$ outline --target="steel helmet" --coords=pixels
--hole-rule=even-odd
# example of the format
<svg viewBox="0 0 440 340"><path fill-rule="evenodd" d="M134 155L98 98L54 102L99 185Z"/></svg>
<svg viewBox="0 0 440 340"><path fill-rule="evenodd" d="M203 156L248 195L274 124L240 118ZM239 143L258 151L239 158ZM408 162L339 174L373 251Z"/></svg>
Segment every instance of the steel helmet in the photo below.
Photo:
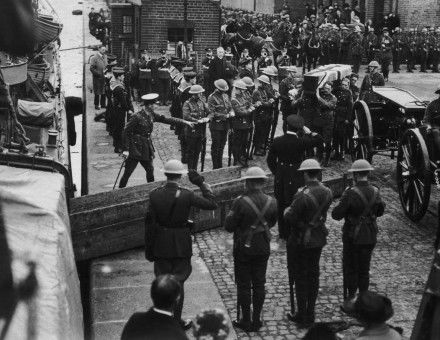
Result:
<svg viewBox="0 0 440 340"><path fill-rule="evenodd" d="M261 75L261 76L257 78L260 82L268 84L270 84L270 80L268 76L266 75Z"/></svg>
<svg viewBox="0 0 440 340"><path fill-rule="evenodd" d="M269 76L273 76L274 77L278 75L278 69L274 66L269 66L264 69L263 69L262 73L265 75Z"/></svg>
<svg viewBox="0 0 440 340"><path fill-rule="evenodd" d="M357 172L370 171L374 170L374 169L368 161L364 159L359 159L352 163L352 165L348 172Z"/></svg>
<svg viewBox="0 0 440 340"><path fill-rule="evenodd" d="M255 86L254 82L253 81L250 77L245 77L241 79L246 86L247 87L251 87Z"/></svg>
<svg viewBox="0 0 440 340"><path fill-rule="evenodd" d="M239 89L246 90L247 90L246 84L241 80L236 80L233 84L234 87Z"/></svg>
<svg viewBox="0 0 440 340"><path fill-rule="evenodd" d="M191 94L197 94L205 92L205 91L202 86L198 85L192 85L188 93Z"/></svg>
<svg viewBox="0 0 440 340"><path fill-rule="evenodd" d="M256 167L251 167L247 170L242 178L243 179L266 179L267 177L267 176L263 169L259 167L255 166Z"/></svg>
<svg viewBox="0 0 440 340"><path fill-rule="evenodd" d="M368 66L369 67L375 67L379 68L380 66L378 62L374 60L370 62Z"/></svg>
<svg viewBox="0 0 440 340"><path fill-rule="evenodd" d="M166 174L178 174L182 175L187 173L187 171L185 169L183 164L178 160L173 159L168 161L167 161L164 166L163 172Z"/></svg>
<svg viewBox="0 0 440 340"><path fill-rule="evenodd" d="M299 171L319 170L323 170L322 169L318 161L314 159L310 158L312 159L307 159L302 162L298 170Z"/></svg>
<svg viewBox="0 0 440 340"><path fill-rule="evenodd" d="M227 83L224 79L219 79L214 82L215 87L221 91L225 92L229 90L229 87Z"/></svg>

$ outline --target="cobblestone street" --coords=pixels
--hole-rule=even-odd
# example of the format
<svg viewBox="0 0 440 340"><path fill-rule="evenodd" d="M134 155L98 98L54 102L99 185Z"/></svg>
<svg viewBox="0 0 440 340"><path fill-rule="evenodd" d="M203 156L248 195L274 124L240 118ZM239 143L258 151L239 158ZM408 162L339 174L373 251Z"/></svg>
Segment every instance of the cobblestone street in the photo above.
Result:
<svg viewBox="0 0 440 340"><path fill-rule="evenodd" d="M382 187L381 192L387 205L385 214L379 221L380 234L378 243L373 255L370 289L385 294L392 299L396 315L390 320L390 324L404 328L404 337L409 337L418 309L419 304L433 255L434 227L437 221L432 215L428 215L418 224L411 223L402 213L397 193L388 187ZM269 262L267 276L267 294L263 314L264 326L260 333L238 333L239 339L294 339L303 334L303 330L298 330L295 325L286 319L286 313L290 311L288 287L286 252L284 241L279 240L276 226L272 232L272 252ZM341 234L342 222L336 222L329 217L327 225L329 230L328 243L324 249L321 259L321 268L320 291L317 304L317 321L350 320L341 312L339 307L343 300L342 279L342 249ZM234 283L232 249L232 236L223 230L218 229L202 233L195 237L200 257L206 262L216 285L232 319L236 317L236 289ZM356 327L344 333L357 332Z"/></svg>

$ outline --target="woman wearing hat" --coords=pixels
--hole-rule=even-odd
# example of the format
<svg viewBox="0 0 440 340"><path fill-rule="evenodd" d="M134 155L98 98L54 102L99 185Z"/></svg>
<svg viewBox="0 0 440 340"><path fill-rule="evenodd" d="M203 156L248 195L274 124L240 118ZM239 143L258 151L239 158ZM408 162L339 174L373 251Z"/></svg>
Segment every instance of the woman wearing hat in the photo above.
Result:
<svg viewBox="0 0 440 340"><path fill-rule="evenodd" d="M119 188L124 188L127 184L129 178L135 169L138 163L142 165L146 171L147 182L154 182L154 171L153 162L155 149L152 143L151 136L154 122L158 122L170 125L187 125L193 128L193 124L182 119L164 116L154 113L154 106L160 95L154 93L143 95L144 108L132 116L125 127L124 132L124 156L127 157L125 161L125 170L120 182Z"/></svg>
<svg viewBox="0 0 440 340"><path fill-rule="evenodd" d="M203 95L205 91L200 85L192 85L188 93L192 96L183 105L182 111L184 120L196 124L193 128L185 127L184 133L184 137L186 141L187 157L188 169L192 169L197 170L198 161L204 143L206 148L206 123L210 120L208 119L209 111L208 106Z"/></svg>
<svg viewBox="0 0 440 340"><path fill-rule="evenodd" d="M360 340L401 340L402 336L398 331L387 324L386 321L392 317L394 313L391 300L386 297L370 291L367 291L359 295L354 305L354 317L363 324L364 328L356 338Z"/></svg>

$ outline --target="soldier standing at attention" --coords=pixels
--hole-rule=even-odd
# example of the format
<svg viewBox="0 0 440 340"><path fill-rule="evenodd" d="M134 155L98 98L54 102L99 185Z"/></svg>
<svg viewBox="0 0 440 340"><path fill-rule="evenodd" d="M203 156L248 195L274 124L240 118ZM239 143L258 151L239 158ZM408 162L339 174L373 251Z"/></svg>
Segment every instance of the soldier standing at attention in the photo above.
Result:
<svg viewBox="0 0 440 340"><path fill-rule="evenodd" d="M354 181L355 185L345 190L340 201L337 206L333 209L332 214L333 219L338 220L345 219L343 230L343 265L344 287L344 304L342 307L343 311L349 313L353 311L355 297L358 289L360 293L366 292L369 287L369 275L371 256L376 243L378 230L376 222L376 218L382 216L384 212L385 205L380 196L379 189L368 182L368 176L370 171L374 170L366 160L361 159L354 162L349 171L353 173Z"/></svg>
<svg viewBox="0 0 440 340"><path fill-rule="evenodd" d="M232 151L234 158L234 165L238 164L242 166L247 166L247 154L249 139L249 133L252 126L252 114L255 109L253 105L250 97L247 93L247 88L245 83L241 80L238 80L234 82L235 93L232 98L231 102L235 115L232 119L233 138L232 143Z"/></svg>
<svg viewBox="0 0 440 340"><path fill-rule="evenodd" d="M138 112L131 117L124 130L124 156L127 157L125 163L125 171L120 181L119 188L125 188L129 179L135 169L139 161L146 171L147 182L154 182L154 171L153 162L155 150L151 138L151 134L153 130L153 123L158 122L173 125L187 125L193 128L193 123L177 118L167 117L154 113L154 105L160 95L153 93L142 96L145 105L144 109Z"/></svg>
<svg viewBox="0 0 440 340"><path fill-rule="evenodd" d="M386 26L383 30L383 36L381 40L380 47L381 45L381 65L382 71L385 81L388 81L389 70L389 66L391 62L392 58L392 53L393 39L389 36L389 32Z"/></svg>
<svg viewBox="0 0 440 340"><path fill-rule="evenodd" d="M351 51L353 62L353 72L355 73L359 73L360 67L362 61L363 47L363 36L359 27L360 26L356 26L355 31L351 38Z"/></svg>
<svg viewBox="0 0 440 340"><path fill-rule="evenodd" d="M184 299L184 283L191 273L192 269L191 265L192 249L191 229L192 225L188 221L189 214L193 207L205 210L213 210L217 208L214 195L210 187L196 171L190 170L188 177L191 182L199 187L202 193L203 197L198 196L188 189L181 187L180 182L182 175L186 173L183 164L177 160L170 160L164 166L164 172L167 178L166 184L150 193L148 214L146 220L145 238L146 242L146 259L154 263L154 272L156 277L167 274L173 274L181 285L180 298L174 312L174 317L185 331L192 326L190 320L185 321L181 319Z"/></svg>
<svg viewBox="0 0 440 340"><path fill-rule="evenodd" d="M298 171L303 172L306 185L295 194L292 204L285 210L284 215L285 221L290 231L287 243L287 249L289 276L293 274L293 280L295 284L298 312L294 315L288 313L288 318L302 327L307 327L315 322L315 306L319 288L319 262L322 250L325 245L328 231L325 225L328 209L332 201L332 191L322 184L318 179L321 174L320 164L314 159L308 159L302 162ZM293 305L290 310L295 310Z"/></svg>
<svg viewBox="0 0 440 340"><path fill-rule="evenodd" d="M234 117L234 114L230 100L227 94L229 87L227 83L224 79L219 79L214 82L215 90L208 98L208 105L211 117L210 125L211 137L212 138L211 153L213 168L214 169L222 168L223 152L226 144L229 125L228 118Z"/></svg>
<svg viewBox="0 0 440 340"><path fill-rule="evenodd" d="M234 246L233 251L235 279L237 287L237 293L238 305L242 313L241 318L232 324L246 332L257 331L262 327L261 314L265 298L266 269L270 253L270 230L276 222L277 216L277 208L275 200L262 191L267 177L264 171L258 167L251 167L246 172L244 178L246 182L246 192L234 201L225 221L225 230L234 233ZM253 307L252 320L251 317L251 303Z"/></svg>
<svg viewBox="0 0 440 340"><path fill-rule="evenodd" d="M194 128L185 127L184 138L186 139L187 157L188 169L192 169L197 170L198 162L203 145L206 141L206 124L208 120L209 111L208 106L204 97L203 94L205 90L199 85L192 85L188 93L193 96L183 104L183 119L184 119L195 124Z"/></svg>
<svg viewBox="0 0 440 340"><path fill-rule="evenodd" d="M392 48L393 60L393 73L399 73L402 55L403 47L403 40L401 31L399 27L395 27L395 32L393 36L393 44Z"/></svg>
<svg viewBox="0 0 440 340"><path fill-rule="evenodd" d="M277 200L278 206L278 221L279 237L287 241L288 231L285 226L283 214L285 210L291 203L294 196L299 188L304 185L303 179L297 170L304 159L307 148L306 141L298 134L304 129L304 119L298 115L290 115L287 119L287 132L282 136L276 137L269 150L267 161L268 166L274 177L274 195Z"/></svg>

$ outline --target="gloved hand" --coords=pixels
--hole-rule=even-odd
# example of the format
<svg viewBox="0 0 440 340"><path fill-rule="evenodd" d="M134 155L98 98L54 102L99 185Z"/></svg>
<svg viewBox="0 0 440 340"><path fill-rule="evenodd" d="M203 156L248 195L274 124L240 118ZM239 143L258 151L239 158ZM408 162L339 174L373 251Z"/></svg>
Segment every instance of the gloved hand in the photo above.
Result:
<svg viewBox="0 0 440 340"><path fill-rule="evenodd" d="M191 168L188 172L188 177L191 183L195 185L200 186L202 185L204 181L204 177L199 174L196 170L192 169Z"/></svg>

